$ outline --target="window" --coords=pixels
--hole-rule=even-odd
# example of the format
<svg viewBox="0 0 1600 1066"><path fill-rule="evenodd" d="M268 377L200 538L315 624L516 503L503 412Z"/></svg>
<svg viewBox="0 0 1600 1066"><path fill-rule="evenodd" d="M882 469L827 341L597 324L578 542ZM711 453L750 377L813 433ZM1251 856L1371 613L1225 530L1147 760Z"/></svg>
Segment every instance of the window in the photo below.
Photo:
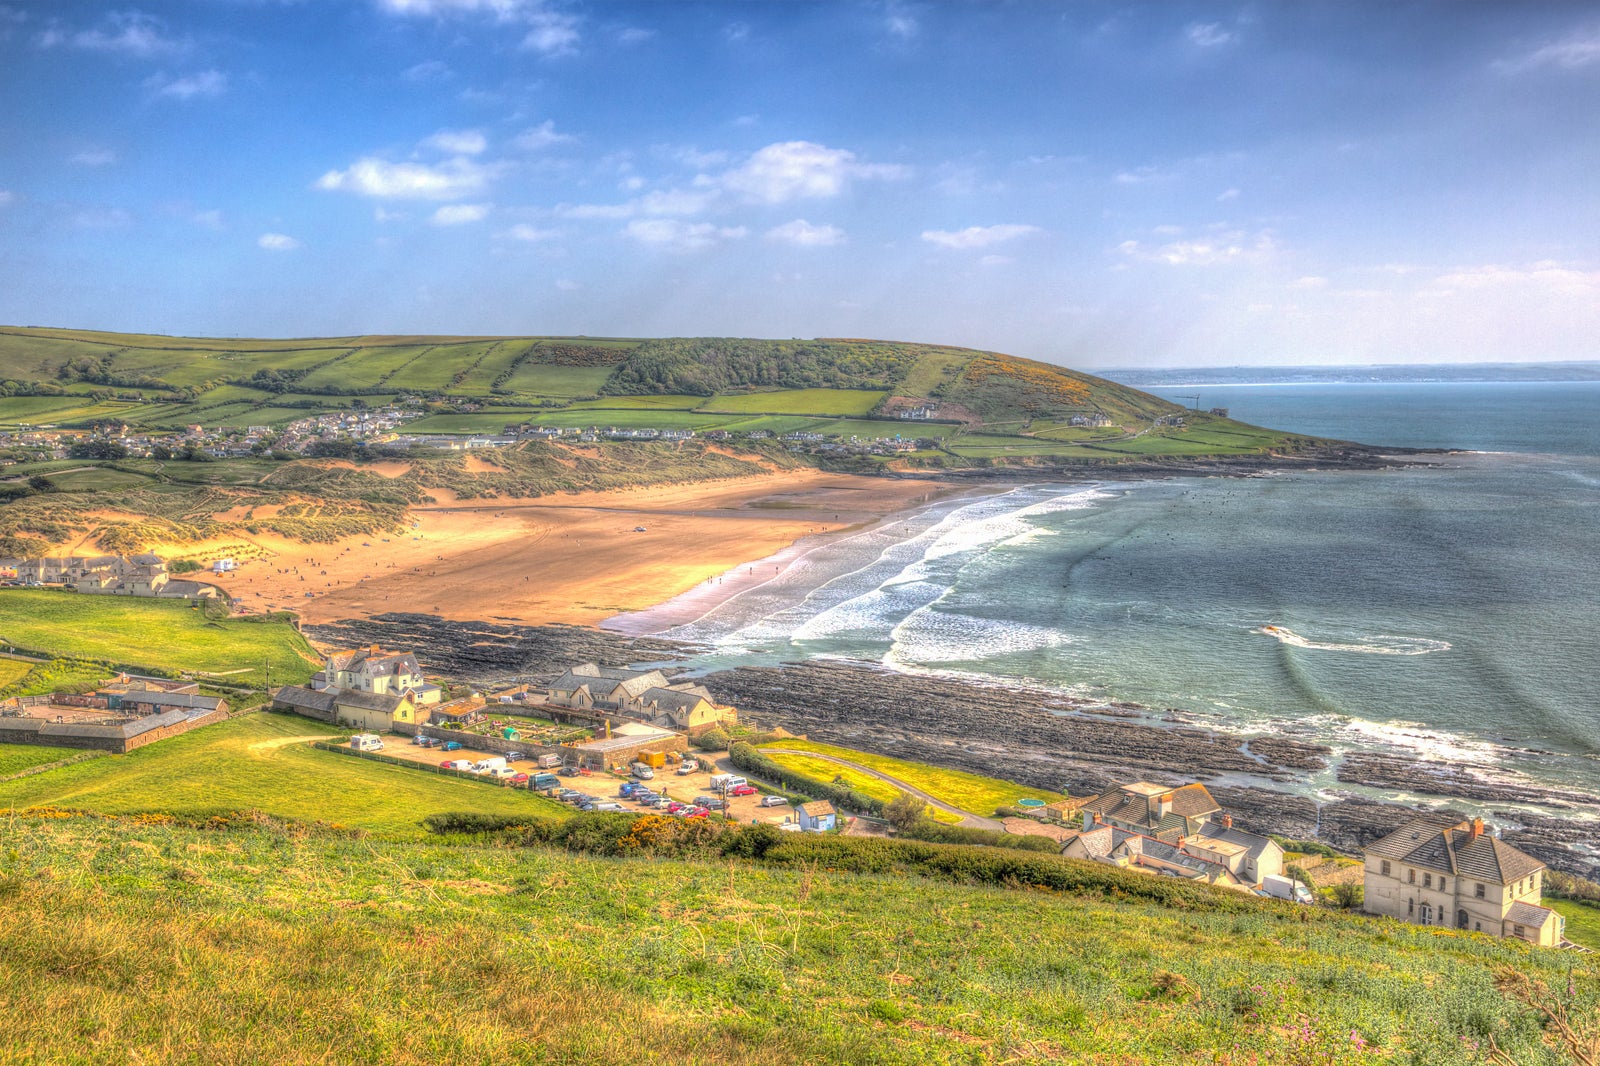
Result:
<svg viewBox="0 0 1600 1066"><path fill-rule="evenodd" d="M1424 879L1423 883L1425 888L1432 888L1432 874L1424 872Z"/></svg>
<svg viewBox="0 0 1600 1066"><path fill-rule="evenodd" d="M1448 891L1448 882L1447 878L1441 876L1439 887L1441 891Z"/></svg>
<svg viewBox="0 0 1600 1066"><path fill-rule="evenodd" d="M1474 894L1477 899L1484 899L1486 896L1486 886L1481 883L1477 883L1475 886Z"/></svg>
<svg viewBox="0 0 1600 1066"><path fill-rule="evenodd" d="M1386 877L1392 876L1391 869L1391 863L1387 860L1382 860L1381 865L1381 874Z"/></svg>
<svg viewBox="0 0 1600 1066"><path fill-rule="evenodd" d="M1481 922L1474 921L1474 931L1481 932Z"/></svg>
<svg viewBox="0 0 1600 1066"><path fill-rule="evenodd" d="M1413 869L1408 869L1407 874L1407 879L1408 883L1415 884L1416 880L1416 871Z"/></svg>
<svg viewBox="0 0 1600 1066"><path fill-rule="evenodd" d="M1415 900L1414 899L1408 899L1408 916L1415 914Z"/></svg>

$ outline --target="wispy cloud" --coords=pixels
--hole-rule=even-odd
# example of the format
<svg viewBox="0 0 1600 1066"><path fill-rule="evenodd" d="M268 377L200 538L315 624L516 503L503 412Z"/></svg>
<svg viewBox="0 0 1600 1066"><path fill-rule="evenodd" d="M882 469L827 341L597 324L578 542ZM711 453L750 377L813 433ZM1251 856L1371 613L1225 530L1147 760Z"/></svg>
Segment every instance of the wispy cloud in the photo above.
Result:
<svg viewBox="0 0 1600 1066"><path fill-rule="evenodd" d="M429 221L436 226L453 226L480 222L488 216L492 206L483 202L473 204L454 204L441 206L434 212Z"/></svg>
<svg viewBox="0 0 1600 1066"><path fill-rule="evenodd" d="M332 191L346 191L369 197L391 199L455 200L481 192L498 171L497 167L478 163L466 157L455 157L436 164L413 162L392 162L376 157L363 157L346 169L328 171L314 183L316 188Z"/></svg>
<svg viewBox="0 0 1600 1066"><path fill-rule="evenodd" d="M0 189L0 208L6 207L12 204L16 199L16 194L10 190Z"/></svg>
<svg viewBox="0 0 1600 1066"><path fill-rule="evenodd" d="M655 191L620 204L591 204L561 205L556 212L564 217L578 219L623 219L644 216L688 216L704 212L718 195L716 189L674 190Z"/></svg>
<svg viewBox="0 0 1600 1066"><path fill-rule="evenodd" d="M721 186L752 201L774 204L800 199L833 197L843 192L853 180L890 180L908 176L908 168L895 165L861 163L853 152L806 141L773 143L757 151L742 165L723 174L719 180Z"/></svg>
<svg viewBox="0 0 1600 1066"><path fill-rule="evenodd" d="M765 235L767 240L803 247L815 247L836 245L842 243L845 237L844 231L832 225L814 225L803 219L796 219L790 222L771 228Z"/></svg>
<svg viewBox="0 0 1600 1066"><path fill-rule="evenodd" d="M1025 224L998 224L985 227L975 226L956 231L930 230L922 232L921 239L939 246L952 249L971 249L988 247L1042 232L1039 227Z"/></svg>
<svg viewBox="0 0 1600 1066"><path fill-rule="evenodd" d="M1123 241L1117 248L1126 258L1175 266L1218 265L1262 258L1276 252L1277 244L1271 234L1265 230L1251 235L1238 230L1226 230L1191 239L1174 241L1152 246L1136 240Z"/></svg>
<svg viewBox="0 0 1600 1066"><path fill-rule="evenodd" d="M453 155L479 155L487 149L488 140L481 130L469 129L467 130L441 130L422 141L422 147Z"/></svg>
<svg viewBox="0 0 1600 1066"><path fill-rule="evenodd" d="M690 251L702 249L724 241L741 239L749 234L745 227L719 227L710 223L690 223L670 218L634 219L624 230L624 235L641 243L678 251Z"/></svg>
<svg viewBox="0 0 1600 1066"><path fill-rule="evenodd" d="M376 6L381 10L395 15L415 17L486 16L501 22L525 26L522 47L551 57L575 53L580 40L579 19L543 0L376 0Z"/></svg>
<svg viewBox="0 0 1600 1066"><path fill-rule="evenodd" d="M100 148L82 150L69 157L69 161L78 165L92 167L101 167L116 162L117 154L112 150Z"/></svg>
<svg viewBox="0 0 1600 1066"><path fill-rule="evenodd" d="M284 234L268 232L261 235L257 241L258 246L265 250L275 252L287 252L296 250L302 246L302 242L295 238Z"/></svg>
<svg viewBox="0 0 1600 1066"><path fill-rule="evenodd" d="M440 60L428 60L416 64L404 70L401 75L406 80L416 82L427 82L444 80L452 76L452 70L448 64Z"/></svg>
<svg viewBox="0 0 1600 1066"><path fill-rule="evenodd" d="M1192 23L1185 28L1185 35L1192 44L1200 48L1213 48L1232 43L1237 39L1236 34L1219 23Z"/></svg>
<svg viewBox="0 0 1600 1066"><path fill-rule="evenodd" d="M575 139L572 135L556 131L554 120L546 120L538 125L525 130L513 139L514 146L525 151L537 151L559 144L571 142Z"/></svg>
<svg viewBox="0 0 1600 1066"><path fill-rule="evenodd" d="M193 99L219 96L227 91L228 79L225 74L214 69L200 72L188 76L172 78L164 74L155 75L145 80L144 85L155 97L185 101Z"/></svg>
<svg viewBox="0 0 1600 1066"><path fill-rule="evenodd" d="M893 37L903 42L908 42L916 38L920 30L919 20L914 12L904 4L892 0L886 6L884 20L884 28Z"/></svg>
<svg viewBox="0 0 1600 1066"><path fill-rule="evenodd" d="M559 236L559 231L551 229L541 229L527 223L519 223L506 230L503 235L519 241L533 243L551 240Z"/></svg>
<svg viewBox="0 0 1600 1066"><path fill-rule="evenodd" d="M1507 73L1516 73L1544 67L1555 67L1571 70L1584 68L1600 62L1600 26L1573 33L1560 41L1547 44L1518 55L1496 61L1494 68Z"/></svg>
<svg viewBox="0 0 1600 1066"><path fill-rule="evenodd" d="M149 15L135 11L109 13L91 28L73 30L54 23L44 30L37 42L41 48L68 47L91 51L147 59L173 56L188 51L190 42L167 34L164 23Z"/></svg>
<svg viewBox="0 0 1600 1066"><path fill-rule="evenodd" d="M1152 165L1146 165L1117 173L1113 179L1117 184L1128 185L1140 185L1170 180L1176 176L1172 171Z"/></svg>

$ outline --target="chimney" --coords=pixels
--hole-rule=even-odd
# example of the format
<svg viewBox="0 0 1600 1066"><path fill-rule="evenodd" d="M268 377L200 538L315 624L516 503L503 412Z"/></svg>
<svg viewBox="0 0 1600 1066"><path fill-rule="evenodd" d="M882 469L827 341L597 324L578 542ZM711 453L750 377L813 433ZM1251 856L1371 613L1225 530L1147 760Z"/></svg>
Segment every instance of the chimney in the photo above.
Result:
<svg viewBox="0 0 1600 1066"><path fill-rule="evenodd" d="M380 652L380 646L377 644L372 644L369 648L369 654L375 655Z"/></svg>
<svg viewBox="0 0 1600 1066"><path fill-rule="evenodd" d="M1470 838L1475 839L1482 835L1485 827L1483 819L1479 817L1472 819L1470 831Z"/></svg>
<svg viewBox="0 0 1600 1066"><path fill-rule="evenodd" d="M1095 825L1099 825L1103 823L1102 814L1096 811L1093 815L1093 822Z"/></svg>
<svg viewBox="0 0 1600 1066"><path fill-rule="evenodd" d="M1233 828L1233 820L1232 815L1228 813L1224 813L1221 820L1224 828Z"/></svg>

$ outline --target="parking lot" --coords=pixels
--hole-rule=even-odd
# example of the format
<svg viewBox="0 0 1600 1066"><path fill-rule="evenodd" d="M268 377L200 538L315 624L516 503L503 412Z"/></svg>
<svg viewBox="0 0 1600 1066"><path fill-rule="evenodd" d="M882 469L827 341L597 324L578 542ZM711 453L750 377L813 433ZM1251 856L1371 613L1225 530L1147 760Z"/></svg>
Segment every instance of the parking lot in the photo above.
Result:
<svg viewBox="0 0 1600 1066"><path fill-rule="evenodd" d="M654 779L643 782L656 793L675 801L691 803L698 797L713 794L710 783L711 773L724 771L703 768L692 774L680 776L671 765L655 771ZM385 734L383 754L433 767L446 760L464 759L476 762L493 756L465 745L458 750L446 752L439 747L422 747L411 743L410 738ZM562 787L582 793L599 801L614 802L631 812L641 810L638 804L618 796L619 788L628 778L596 770L591 776L561 774ZM730 797L728 810L721 812L733 820L747 824L753 821L781 824L792 817L792 808L786 804L772 807L760 807L762 795ZM528 759L511 764L515 770L532 775L540 770Z"/></svg>

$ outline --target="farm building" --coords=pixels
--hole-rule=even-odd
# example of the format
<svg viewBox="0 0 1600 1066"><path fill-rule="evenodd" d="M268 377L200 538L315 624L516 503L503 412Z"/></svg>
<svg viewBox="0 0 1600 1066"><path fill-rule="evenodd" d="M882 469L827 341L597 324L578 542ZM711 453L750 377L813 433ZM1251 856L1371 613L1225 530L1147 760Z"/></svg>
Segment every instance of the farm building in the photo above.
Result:
<svg viewBox="0 0 1600 1066"><path fill-rule="evenodd" d="M121 754L143 746L226 718L229 709L225 700L189 692L168 692L157 690L118 691L115 687L86 695L59 693L8 699L0 703L0 743L32 744L106 751Z"/></svg>
<svg viewBox="0 0 1600 1066"><path fill-rule="evenodd" d="M396 724L415 725L418 718L418 710L408 694L397 695L343 690L318 691L296 686L285 686L273 694L272 710L287 711L332 724L373 732L390 731Z"/></svg>

